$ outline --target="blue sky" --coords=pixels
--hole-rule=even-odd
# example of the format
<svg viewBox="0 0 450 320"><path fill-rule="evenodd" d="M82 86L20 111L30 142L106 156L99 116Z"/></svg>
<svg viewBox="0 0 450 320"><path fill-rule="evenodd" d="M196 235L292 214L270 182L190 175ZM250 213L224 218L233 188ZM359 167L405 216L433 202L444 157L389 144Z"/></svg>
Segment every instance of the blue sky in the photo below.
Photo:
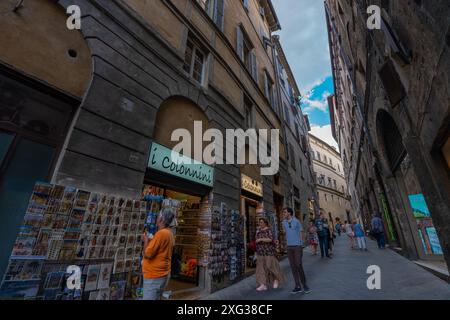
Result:
<svg viewBox="0 0 450 320"><path fill-rule="evenodd" d="M285 52L303 97L303 112L309 115L312 128L312 133L337 148L337 144L332 137L328 107L326 97L333 93L333 82L331 74L331 68L324 5L322 0L272 0L281 24L282 30L278 32Z"/></svg>

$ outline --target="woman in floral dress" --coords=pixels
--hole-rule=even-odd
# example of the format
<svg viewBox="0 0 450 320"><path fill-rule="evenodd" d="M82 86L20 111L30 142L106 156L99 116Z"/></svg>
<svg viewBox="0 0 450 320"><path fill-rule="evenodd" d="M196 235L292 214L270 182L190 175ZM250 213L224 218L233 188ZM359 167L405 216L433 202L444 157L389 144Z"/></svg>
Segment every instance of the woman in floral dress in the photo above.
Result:
<svg viewBox="0 0 450 320"><path fill-rule="evenodd" d="M260 291L264 291L268 289L268 277L271 273L273 280L273 288L277 289L282 281L283 277L279 263L276 257L276 249L271 229L269 228L269 224L267 218L259 218L259 227L256 234L256 247L257 257L256 278L257 282L260 286L255 290Z"/></svg>

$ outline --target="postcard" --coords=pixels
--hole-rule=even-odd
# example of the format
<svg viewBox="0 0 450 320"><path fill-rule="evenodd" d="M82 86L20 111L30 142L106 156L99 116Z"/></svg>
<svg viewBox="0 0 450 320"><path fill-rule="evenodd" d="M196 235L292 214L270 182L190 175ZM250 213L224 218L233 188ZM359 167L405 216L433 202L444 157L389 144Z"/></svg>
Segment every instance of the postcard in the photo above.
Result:
<svg viewBox="0 0 450 320"><path fill-rule="evenodd" d="M126 246L129 247L134 247L135 245L135 236L136 235L132 234L128 236L127 242Z"/></svg>
<svg viewBox="0 0 450 320"><path fill-rule="evenodd" d="M93 291L91 292L90 292L89 296L89 300L97 300L98 292L99 291Z"/></svg>
<svg viewBox="0 0 450 320"><path fill-rule="evenodd" d="M132 265L132 269L133 271L137 271L141 270L141 261L140 257L135 257L133 260Z"/></svg>
<svg viewBox="0 0 450 320"><path fill-rule="evenodd" d="M97 193L91 193L89 201L89 203L96 204L98 204L99 203L101 199L101 195Z"/></svg>
<svg viewBox="0 0 450 320"><path fill-rule="evenodd" d="M109 288L110 280L113 267L113 264L111 263L107 263L101 265L99 276L97 287L99 289L104 289Z"/></svg>
<svg viewBox="0 0 450 320"><path fill-rule="evenodd" d="M114 258L116 254L116 250L117 252L116 248L112 247L110 247L109 249L108 247L105 258L108 259L114 259Z"/></svg>
<svg viewBox="0 0 450 320"><path fill-rule="evenodd" d="M125 264L124 260L116 260L115 263L114 268L114 272L115 274L119 273L123 273L125 269L124 268Z"/></svg>
<svg viewBox="0 0 450 320"><path fill-rule="evenodd" d="M29 203L29 204L26 211L27 214L43 214L47 208L48 207L44 205L40 205L36 203Z"/></svg>
<svg viewBox="0 0 450 320"><path fill-rule="evenodd" d="M67 226L69 216L62 214L57 214L54 219L52 228L54 229L61 230L65 229Z"/></svg>
<svg viewBox="0 0 450 320"><path fill-rule="evenodd" d="M96 259L104 259L106 254L106 247L102 246L101 247L97 247L96 249L95 256L96 254Z"/></svg>
<svg viewBox="0 0 450 320"><path fill-rule="evenodd" d="M73 202L76 196L77 190L76 188L70 187L66 187L65 190L63 198L63 201Z"/></svg>
<svg viewBox="0 0 450 320"><path fill-rule="evenodd" d="M107 207L106 213L107 211L107 216L114 216L116 211L116 208L114 207Z"/></svg>
<svg viewBox="0 0 450 320"><path fill-rule="evenodd" d="M103 204L99 204L97 211L97 215L106 215L107 211L107 206Z"/></svg>
<svg viewBox="0 0 450 320"><path fill-rule="evenodd" d="M27 281L4 281L1 286L0 291L0 299L28 299L35 298L38 292L40 284L40 280L31 280Z"/></svg>
<svg viewBox="0 0 450 320"><path fill-rule="evenodd" d="M116 256L116 260L123 260L125 257L125 249L123 248L118 248L117 251Z"/></svg>
<svg viewBox="0 0 450 320"><path fill-rule="evenodd" d="M31 256L36 239L35 237L17 237L17 238L14 245L11 256Z"/></svg>
<svg viewBox="0 0 450 320"><path fill-rule="evenodd" d="M135 246L134 249L134 256L136 257L140 257L141 254L143 250L144 249L140 246Z"/></svg>
<svg viewBox="0 0 450 320"><path fill-rule="evenodd" d="M62 200L64 195L65 187L63 186L58 185L54 185L54 186L50 194L52 198L56 199L57 200Z"/></svg>
<svg viewBox="0 0 450 320"><path fill-rule="evenodd" d="M132 211L133 205L133 200L126 199L128 200L126 200L125 209L127 211Z"/></svg>
<svg viewBox="0 0 450 320"><path fill-rule="evenodd" d="M57 214L58 213L62 215L69 215L72 209L73 205L74 204L70 201L62 201L60 204Z"/></svg>
<svg viewBox="0 0 450 320"><path fill-rule="evenodd" d="M126 244L127 240L127 236L124 234L122 234L119 238L119 244L117 245L122 246L124 247Z"/></svg>
<svg viewBox="0 0 450 320"><path fill-rule="evenodd" d="M45 214L43 217L42 224L42 228L52 228L55 217L55 215L53 214Z"/></svg>
<svg viewBox="0 0 450 320"><path fill-rule="evenodd" d="M96 300L109 300L110 296L110 290L108 287L107 289L103 289L99 290L97 296L96 295Z"/></svg>
<svg viewBox="0 0 450 320"><path fill-rule="evenodd" d="M115 301L124 299L126 285L126 281L115 281L117 282L112 282L110 288L110 300L115 300Z"/></svg>
<svg viewBox="0 0 450 320"><path fill-rule="evenodd" d="M96 248L98 247L92 246L90 247L88 247L87 253L85 255L86 258L89 259L96 259Z"/></svg>
<svg viewBox="0 0 450 320"><path fill-rule="evenodd" d="M132 259L128 259L126 260L125 261L125 269L126 271L130 271L132 268L133 264L133 260Z"/></svg>
<svg viewBox="0 0 450 320"><path fill-rule="evenodd" d="M61 260L65 261L66 260L71 260L75 258L76 254L77 245L78 241L74 240L64 240L63 243L58 259Z"/></svg>
<svg viewBox="0 0 450 320"><path fill-rule="evenodd" d="M45 206L48 204L49 198L50 197L49 194L45 194L34 192L33 193L30 199L30 203L34 203L35 204Z"/></svg>
<svg viewBox="0 0 450 320"><path fill-rule="evenodd" d="M33 256L47 256L49 244L52 234L52 229L41 229L41 230L37 238L33 251Z"/></svg>
<svg viewBox="0 0 450 320"><path fill-rule="evenodd" d="M28 213L24 215L23 226L36 227L41 227L43 222L43 218L44 218L43 214L30 214Z"/></svg>
<svg viewBox="0 0 450 320"><path fill-rule="evenodd" d="M101 265L89 265L87 273L87 276L85 286L85 291L92 291L97 289L97 283L98 281L101 268Z"/></svg>
<svg viewBox="0 0 450 320"><path fill-rule="evenodd" d="M53 187L53 185L48 183L42 182L37 182L34 187L33 190L33 192L46 195L50 195L52 191Z"/></svg>
<svg viewBox="0 0 450 320"><path fill-rule="evenodd" d="M69 229L80 229L84 218L85 212L85 210L77 209L73 209L70 215L68 226Z"/></svg>
<svg viewBox="0 0 450 320"><path fill-rule="evenodd" d="M132 258L134 253L134 247L127 247L125 251L125 258L128 259Z"/></svg>
<svg viewBox="0 0 450 320"><path fill-rule="evenodd" d="M51 239L49 243L47 258L49 260L57 260L59 256L60 250L61 250L64 243L65 242L61 239Z"/></svg>
<svg viewBox="0 0 450 320"><path fill-rule="evenodd" d="M131 223L133 224L130 224L129 232L134 233L136 233L138 228L138 225L135 223Z"/></svg>
<svg viewBox="0 0 450 320"><path fill-rule="evenodd" d="M76 251L76 255L75 258L81 260L86 259L88 250L88 247L86 246L78 246Z"/></svg>
<svg viewBox="0 0 450 320"><path fill-rule="evenodd" d="M122 218L121 216L117 216L115 217L114 218L114 223L112 223L116 226L118 226L122 224Z"/></svg>
<svg viewBox="0 0 450 320"><path fill-rule="evenodd" d="M115 227L111 227L109 231L109 235L112 236L119 236L120 230L118 226L113 226Z"/></svg>
<svg viewBox="0 0 450 320"><path fill-rule="evenodd" d="M117 203L117 199L113 196L109 199L108 205L112 207L116 207Z"/></svg>
<svg viewBox="0 0 450 320"><path fill-rule="evenodd" d="M121 208L125 207L126 203L126 199L122 198L119 198L117 202L117 206L120 208Z"/></svg>
<svg viewBox="0 0 450 320"><path fill-rule="evenodd" d="M90 197L90 192L79 190L77 193L75 202L74 206L77 208L85 209L87 207Z"/></svg>

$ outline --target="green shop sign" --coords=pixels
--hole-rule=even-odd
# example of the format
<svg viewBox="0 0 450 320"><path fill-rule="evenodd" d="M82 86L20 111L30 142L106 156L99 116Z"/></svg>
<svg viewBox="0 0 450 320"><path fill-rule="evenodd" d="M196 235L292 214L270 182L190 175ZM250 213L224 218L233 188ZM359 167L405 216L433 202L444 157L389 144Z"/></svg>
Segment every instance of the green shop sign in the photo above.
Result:
<svg viewBox="0 0 450 320"><path fill-rule="evenodd" d="M148 167L158 171L162 172L211 187L213 186L214 168L210 166L185 156L161 145L153 142L151 149Z"/></svg>

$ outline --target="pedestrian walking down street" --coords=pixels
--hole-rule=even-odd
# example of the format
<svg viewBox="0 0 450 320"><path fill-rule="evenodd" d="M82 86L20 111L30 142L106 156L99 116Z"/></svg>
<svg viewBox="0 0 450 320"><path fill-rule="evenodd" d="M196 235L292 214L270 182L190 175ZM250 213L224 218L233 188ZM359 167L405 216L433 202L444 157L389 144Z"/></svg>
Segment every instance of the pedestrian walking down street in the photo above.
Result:
<svg viewBox="0 0 450 320"><path fill-rule="evenodd" d="M384 249L385 247L385 239L383 222L381 218L379 217L377 213L372 214L371 229L371 233L375 238L377 242L379 250L380 249Z"/></svg>
<svg viewBox="0 0 450 320"><path fill-rule="evenodd" d="M354 219L353 226L355 235L356 241L357 239L358 248L361 250L367 251L365 235L365 233L361 224L360 224L355 220Z"/></svg>
<svg viewBox="0 0 450 320"><path fill-rule="evenodd" d="M304 241L303 234L303 228L299 220L294 217L294 212L292 208L284 208L283 211L284 219L282 223L286 236L288 258L296 286L291 293L295 294L303 292L307 294L311 292L307 284L302 262Z"/></svg>
<svg viewBox="0 0 450 320"><path fill-rule="evenodd" d="M308 239L310 247L311 247L312 255L317 255L319 241L317 233L317 229L314 224L313 221L310 221L308 229Z"/></svg>
<svg viewBox="0 0 450 320"><path fill-rule="evenodd" d="M330 224L328 233L329 239L328 237L329 243L329 255L332 256L333 254L334 240L336 236L334 232L333 228Z"/></svg>
<svg viewBox="0 0 450 320"><path fill-rule="evenodd" d="M324 256L331 258L329 254L329 229L327 220L324 218L324 214L322 212L319 217L315 220L315 227L316 225L319 240L319 244L321 253L321 257L324 258Z"/></svg>
<svg viewBox="0 0 450 320"><path fill-rule="evenodd" d="M175 210L170 208L164 208L159 214L156 222L158 229L153 238L150 238L146 233L142 236L144 244L143 247L143 251L142 270L144 279L143 282L143 300L161 300L164 289L169 281L171 270L171 262L173 249L175 241L174 236L170 228L175 216Z"/></svg>
<svg viewBox="0 0 450 320"><path fill-rule="evenodd" d="M349 222L345 221L345 225L344 226L345 232L349 239L349 244L351 249L354 249L355 247L355 235L354 233L352 224Z"/></svg>
<svg viewBox="0 0 450 320"><path fill-rule="evenodd" d="M259 227L256 233L256 252L257 256L256 277L256 281L260 286L255 290L260 291L266 291L268 288L268 276L271 275L274 280L273 283L273 288L277 289L283 280L283 275L278 261L276 257L276 249L272 232L267 219L265 218L259 218Z"/></svg>
<svg viewBox="0 0 450 320"><path fill-rule="evenodd" d="M336 222L335 226L336 232L337 232L340 237L341 235L341 228L342 226L340 221L339 218L336 218Z"/></svg>

